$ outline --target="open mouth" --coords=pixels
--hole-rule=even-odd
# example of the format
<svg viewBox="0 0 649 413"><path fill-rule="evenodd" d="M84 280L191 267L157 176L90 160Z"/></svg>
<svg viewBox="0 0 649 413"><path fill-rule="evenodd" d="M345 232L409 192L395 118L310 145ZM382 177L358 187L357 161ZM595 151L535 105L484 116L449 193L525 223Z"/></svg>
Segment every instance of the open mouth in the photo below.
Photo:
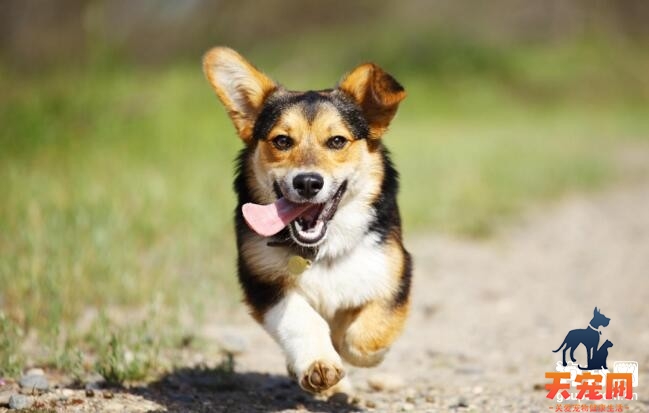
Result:
<svg viewBox="0 0 649 413"><path fill-rule="evenodd" d="M314 204L306 209L302 214L290 222L289 226L291 235L298 244L305 246L314 246L324 239L327 230L328 224L335 214L341 199L346 190L347 182L345 181L340 186L336 192L326 203Z"/></svg>
<svg viewBox="0 0 649 413"><path fill-rule="evenodd" d="M274 236L288 226L291 237L297 244L307 247L315 247L324 237L329 223L336 212L341 199L347 188L346 180L338 188L334 195L327 201L323 203L293 202L284 197L278 184L274 183L274 190L278 199L272 203L264 205L251 202L244 203L241 207L242 216L250 229L259 235L265 237Z"/></svg>

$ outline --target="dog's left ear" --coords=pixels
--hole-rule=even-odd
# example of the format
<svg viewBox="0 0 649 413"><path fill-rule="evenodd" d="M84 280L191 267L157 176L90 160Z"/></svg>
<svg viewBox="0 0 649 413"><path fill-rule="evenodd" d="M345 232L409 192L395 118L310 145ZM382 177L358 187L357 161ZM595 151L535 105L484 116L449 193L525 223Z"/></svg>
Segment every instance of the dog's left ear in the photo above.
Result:
<svg viewBox="0 0 649 413"><path fill-rule="evenodd" d="M405 90L393 77L374 64L366 63L354 69L339 83L338 88L353 98L361 108L369 126L370 138L377 139L385 132L396 112L399 104L406 96Z"/></svg>
<svg viewBox="0 0 649 413"><path fill-rule="evenodd" d="M265 100L271 92L277 89L277 85L271 79L261 72L235 51L226 47L216 47L207 52L203 59L203 68L206 76L227 110L242 140L248 144L251 140L255 120L259 113Z"/></svg>

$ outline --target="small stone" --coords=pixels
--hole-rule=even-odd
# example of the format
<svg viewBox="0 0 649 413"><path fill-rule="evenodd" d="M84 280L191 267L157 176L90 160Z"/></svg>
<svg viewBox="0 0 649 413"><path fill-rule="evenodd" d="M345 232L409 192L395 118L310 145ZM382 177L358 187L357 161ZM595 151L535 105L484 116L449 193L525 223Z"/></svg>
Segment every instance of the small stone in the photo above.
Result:
<svg viewBox="0 0 649 413"><path fill-rule="evenodd" d="M434 403L436 399L435 398L435 397L431 395L427 395L429 396L426 396L425 401L426 399L426 402L430 403Z"/></svg>
<svg viewBox="0 0 649 413"><path fill-rule="evenodd" d="M114 397L113 393L109 391L105 391L103 394L104 399L112 399Z"/></svg>
<svg viewBox="0 0 649 413"><path fill-rule="evenodd" d="M405 399L406 402L411 403L415 403L415 398L411 396L407 396Z"/></svg>
<svg viewBox="0 0 649 413"><path fill-rule="evenodd" d="M414 404L410 403L404 403L401 408L402 411L410 411L414 410Z"/></svg>
<svg viewBox="0 0 649 413"><path fill-rule="evenodd" d="M365 406L368 408L376 408L376 403L374 401L370 400L366 400L365 402Z"/></svg>
<svg viewBox="0 0 649 413"><path fill-rule="evenodd" d="M347 394L339 392L340 393L336 393L329 398L329 401L336 404L345 404L348 402L349 398Z"/></svg>
<svg viewBox="0 0 649 413"><path fill-rule="evenodd" d="M86 397L91 398L95 396L94 390L90 388L89 388L85 390L85 393Z"/></svg>
<svg viewBox="0 0 649 413"><path fill-rule="evenodd" d="M30 408L33 403L32 398L24 395L18 394L13 394L9 399L8 404L11 409L15 409L17 410Z"/></svg>
<svg viewBox="0 0 649 413"><path fill-rule="evenodd" d="M36 390L45 391L49 389L49 383L47 379L44 375L28 375L21 376L21 378L19 382L21 387L28 390Z"/></svg>
<svg viewBox="0 0 649 413"><path fill-rule="evenodd" d="M533 390L536 391L540 391L545 390L545 385L540 383L535 383L533 386Z"/></svg>
<svg viewBox="0 0 649 413"><path fill-rule="evenodd" d="M28 370L27 371L24 375L27 376L33 375L38 376L36 375L44 376L45 374L44 370L39 368L32 368Z"/></svg>
<svg viewBox="0 0 649 413"><path fill-rule="evenodd" d="M378 391L394 391L400 389L405 386L404 380L400 376L384 373L380 373L374 375L367 380L368 384L373 390Z"/></svg>

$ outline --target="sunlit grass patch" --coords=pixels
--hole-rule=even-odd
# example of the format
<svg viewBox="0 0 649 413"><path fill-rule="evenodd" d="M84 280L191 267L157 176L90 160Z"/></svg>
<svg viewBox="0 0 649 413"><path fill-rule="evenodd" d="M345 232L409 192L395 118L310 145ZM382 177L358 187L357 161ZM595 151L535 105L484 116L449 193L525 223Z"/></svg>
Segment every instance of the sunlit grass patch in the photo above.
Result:
<svg viewBox="0 0 649 413"><path fill-rule="evenodd" d="M574 125L564 125L559 121L539 115L538 119L517 120L504 116L482 121L478 124L442 121L435 125L404 121L395 127L388 138L394 153L402 178L401 206L407 228L433 227L443 231L466 236L487 236L502 220L515 214L534 201L556 197L570 190L588 190L600 187L614 176L615 169L611 162L611 152L616 146L616 140L595 123L590 125L587 118L573 120L582 123L575 131Z"/></svg>

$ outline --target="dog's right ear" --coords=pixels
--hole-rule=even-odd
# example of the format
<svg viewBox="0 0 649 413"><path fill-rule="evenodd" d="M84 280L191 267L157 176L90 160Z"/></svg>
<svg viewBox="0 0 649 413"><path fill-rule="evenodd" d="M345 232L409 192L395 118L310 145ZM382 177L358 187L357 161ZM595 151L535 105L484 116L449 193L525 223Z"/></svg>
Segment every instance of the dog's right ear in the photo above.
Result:
<svg viewBox="0 0 649 413"><path fill-rule="evenodd" d="M203 69L207 78L227 110L241 139L248 144L251 140L254 124L265 99L277 86L271 79L257 69L234 50L226 47L217 47L208 51L203 58Z"/></svg>
<svg viewBox="0 0 649 413"><path fill-rule="evenodd" d="M596 306L594 309L594 316L596 316L599 312L599 311Z"/></svg>

